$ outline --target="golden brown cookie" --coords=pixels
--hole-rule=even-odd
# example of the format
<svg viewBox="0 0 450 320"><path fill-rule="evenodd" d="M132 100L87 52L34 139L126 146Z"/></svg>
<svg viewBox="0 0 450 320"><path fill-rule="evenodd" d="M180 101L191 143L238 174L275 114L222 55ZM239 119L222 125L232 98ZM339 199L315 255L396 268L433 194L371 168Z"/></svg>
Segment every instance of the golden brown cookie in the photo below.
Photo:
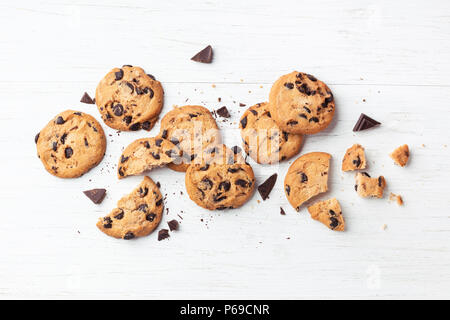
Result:
<svg viewBox="0 0 450 320"><path fill-rule="evenodd" d="M158 187L150 178L146 176L138 187L129 194L120 199L117 204L117 208L113 209L107 216L99 219L97 226L101 231L110 236L117 238L128 240L138 237L142 237L151 233L158 225L161 219L163 210L163 201L162 196Z"/></svg>
<svg viewBox="0 0 450 320"><path fill-rule="evenodd" d="M340 205L336 197L328 200L318 202L313 205L309 206L308 209L312 219L319 221L325 225L332 230L337 231L344 231L345 227L345 223Z"/></svg>
<svg viewBox="0 0 450 320"><path fill-rule="evenodd" d="M185 179L186 188L190 198L198 205L209 210L219 210L239 207L249 200L253 193L255 184L255 180L253 171L250 165L246 163L239 153L236 154L224 145L220 145L213 148L208 151L207 157L201 164L195 163L191 164L186 172Z"/></svg>
<svg viewBox="0 0 450 320"><path fill-rule="evenodd" d="M323 152L311 152L303 155L295 160L289 168L284 181L286 197L292 206L298 211L299 211L302 204L313 197L328 190L328 185L327 187L329 164L331 155Z"/></svg>
<svg viewBox="0 0 450 320"><path fill-rule="evenodd" d="M153 76L146 74L142 68L130 66L124 66L121 68L114 68L101 80L97 87L95 101L102 118L107 125L114 129L126 131L135 131L141 129L150 130L157 120L163 105L163 98L164 92L160 82L155 80Z"/></svg>
<svg viewBox="0 0 450 320"><path fill-rule="evenodd" d="M272 118L268 106L268 102L257 104L247 109L240 119L240 125L241 135L243 142L244 151L258 163L266 164L275 163L292 157L299 152L303 139L302 135L291 134L285 131L282 131Z"/></svg>
<svg viewBox="0 0 450 320"><path fill-rule="evenodd" d="M386 186L386 182L384 177L380 176L377 178L371 178L369 174L365 172L358 172L355 177L356 182L355 187L355 191L362 197L373 197L382 198L384 189Z"/></svg>
<svg viewBox="0 0 450 320"><path fill-rule="evenodd" d="M396 164L402 167L404 167L407 163L409 159L410 154L408 145L406 144L404 144L393 151L390 155L390 157L394 160Z"/></svg>
<svg viewBox="0 0 450 320"><path fill-rule="evenodd" d="M184 162L176 164L172 163L168 167L177 171L186 171L190 163L203 154L204 150L220 144L221 138L217 125L209 110L201 106L183 106L175 108L169 112L162 118L160 136L170 141L179 147L183 154L182 158Z"/></svg>
<svg viewBox="0 0 450 320"><path fill-rule="evenodd" d="M106 148L106 138L103 129L96 119L85 113L71 110L67 110L59 114L46 125L35 138L38 155L47 171L53 175L62 178L72 178L79 177L98 164L103 158Z"/></svg>
<svg viewBox="0 0 450 320"><path fill-rule="evenodd" d="M335 106L333 95L331 91L325 83L308 74L295 71L279 78L272 86L269 97L269 107L272 117L283 131L296 134L314 134L326 128L331 122L334 116Z"/></svg>
<svg viewBox="0 0 450 320"><path fill-rule="evenodd" d="M118 175L119 179L123 178L127 176L141 174L146 171L169 164L180 159L181 155L179 148L169 141L160 137L152 137L150 138L145 138L139 139L130 144L123 152L119 160L118 167Z"/></svg>
<svg viewBox="0 0 450 320"><path fill-rule="evenodd" d="M347 150L342 161L342 171L346 172L347 171L352 171L366 168L366 161L365 156L364 149L361 145L357 144L354 144L353 146L348 149Z"/></svg>

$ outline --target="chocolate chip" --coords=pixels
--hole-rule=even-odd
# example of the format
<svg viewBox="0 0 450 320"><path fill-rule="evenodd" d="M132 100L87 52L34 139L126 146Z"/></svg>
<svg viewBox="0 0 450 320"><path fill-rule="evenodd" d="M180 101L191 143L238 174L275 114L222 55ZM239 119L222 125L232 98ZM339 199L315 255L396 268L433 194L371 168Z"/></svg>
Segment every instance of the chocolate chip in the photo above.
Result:
<svg viewBox="0 0 450 320"><path fill-rule="evenodd" d="M176 138L171 138L170 140L174 145L178 145L179 144L179 140Z"/></svg>
<svg viewBox="0 0 450 320"><path fill-rule="evenodd" d="M160 199L156 202L156 206L161 206L163 199L162 198Z"/></svg>
<svg viewBox="0 0 450 320"><path fill-rule="evenodd" d="M57 151L57 142L53 142L52 145L52 149L53 151Z"/></svg>
<svg viewBox="0 0 450 320"><path fill-rule="evenodd" d="M358 168L361 164L361 160L358 154L357 159L353 160L352 162L355 166L356 167Z"/></svg>
<svg viewBox="0 0 450 320"><path fill-rule="evenodd" d="M75 112L72 114L80 116L83 114L80 112ZM95 99L94 98L94 100L95 100Z"/></svg>
<svg viewBox="0 0 450 320"><path fill-rule="evenodd" d="M234 154L237 154L241 152L241 148L238 146L234 146L230 149L232 150Z"/></svg>
<svg viewBox="0 0 450 320"><path fill-rule="evenodd" d="M280 214L282 215L286 215L286 214L283 208L281 206L280 209Z"/></svg>
<svg viewBox="0 0 450 320"><path fill-rule="evenodd" d="M313 76L309 74L306 74L306 75L311 81L316 82L317 80L318 79Z"/></svg>
<svg viewBox="0 0 450 320"><path fill-rule="evenodd" d="M210 165L209 164L205 164L205 166L199 168L200 171L204 171L208 170Z"/></svg>
<svg viewBox="0 0 450 320"><path fill-rule="evenodd" d="M134 87L132 83L128 82L126 82L126 84L131 91L132 94L134 91Z"/></svg>
<svg viewBox="0 0 450 320"><path fill-rule="evenodd" d="M231 173L235 173L241 170L241 168L228 168L227 171Z"/></svg>
<svg viewBox="0 0 450 320"><path fill-rule="evenodd" d="M123 239L126 240L130 240L134 238L135 238L135 237L134 233L130 232L128 232L124 235Z"/></svg>
<svg viewBox="0 0 450 320"><path fill-rule="evenodd" d="M191 60L198 62L205 63L210 63L212 62L213 52L212 47L209 45L206 47L191 58Z"/></svg>
<svg viewBox="0 0 450 320"><path fill-rule="evenodd" d="M150 121L146 121L142 123L142 129L147 130L145 131L149 131L151 128L151 123Z"/></svg>
<svg viewBox="0 0 450 320"><path fill-rule="evenodd" d="M240 186L245 188L248 187L248 182L242 179L237 179L235 182L236 185Z"/></svg>
<svg viewBox="0 0 450 320"><path fill-rule="evenodd" d="M123 65L123 67L132 67L132 65L126 64L128 65Z"/></svg>
<svg viewBox="0 0 450 320"><path fill-rule="evenodd" d="M168 131L167 130L163 130L161 137L164 139L166 139L168 134Z"/></svg>
<svg viewBox="0 0 450 320"><path fill-rule="evenodd" d="M313 95L317 92L315 91L310 89L306 84L307 83L305 83L301 84L301 85L297 87L298 91L309 96L312 95Z"/></svg>
<svg viewBox="0 0 450 320"><path fill-rule="evenodd" d="M60 125L65 123L65 121L61 116L57 116L59 117L56 119L56 124Z"/></svg>
<svg viewBox="0 0 450 320"><path fill-rule="evenodd" d="M221 190L222 190L222 189L226 192L230 190L231 185L229 181L223 181L221 182L220 183L218 189Z"/></svg>
<svg viewBox="0 0 450 320"><path fill-rule="evenodd" d="M259 113L255 110L251 109L249 110L253 115L257 116L258 114Z"/></svg>
<svg viewBox="0 0 450 320"><path fill-rule="evenodd" d="M283 131L282 133L285 141L288 141L289 134L287 132Z"/></svg>
<svg viewBox="0 0 450 320"><path fill-rule="evenodd" d="M371 176L366 172L364 172L360 173L370 178Z"/></svg>
<svg viewBox="0 0 450 320"><path fill-rule="evenodd" d="M152 74L148 74L146 75L152 79L152 80L156 80L154 76Z"/></svg>
<svg viewBox="0 0 450 320"><path fill-rule="evenodd" d="M119 167L118 171L119 175L123 177L124 175L123 171L121 170L124 168L120 167Z"/></svg>
<svg viewBox="0 0 450 320"><path fill-rule="evenodd" d="M148 88L150 99L154 97L154 91L150 88Z"/></svg>
<svg viewBox="0 0 450 320"><path fill-rule="evenodd" d="M304 106L303 108L309 113L311 113L311 111L308 107Z"/></svg>
<svg viewBox="0 0 450 320"><path fill-rule="evenodd" d="M334 217L330 217L330 222L331 220L330 226L333 230L335 228L339 225L339 221Z"/></svg>
<svg viewBox="0 0 450 320"><path fill-rule="evenodd" d="M146 215L146 220L150 222L153 222L156 217L156 214L152 213L150 213Z"/></svg>
<svg viewBox="0 0 450 320"><path fill-rule="evenodd" d="M87 148L89 145L87 138L84 138L84 143Z"/></svg>
<svg viewBox="0 0 450 320"><path fill-rule="evenodd" d="M142 88L136 87L136 92L139 96L140 95L144 94L144 90L140 89Z"/></svg>
<svg viewBox="0 0 450 320"><path fill-rule="evenodd" d="M136 131L140 129L141 128L141 124L138 122L133 124L128 128L132 131Z"/></svg>
<svg viewBox="0 0 450 320"><path fill-rule="evenodd" d="M258 187L258 191L260 194L263 200L265 200L267 199L275 184L277 179L277 175L276 173L272 175L265 181L260 185Z"/></svg>
<svg viewBox="0 0 450 320"><path fill-rule="evenodd" d="M119 117L120 116L122 116L124 109L122 105L121 104L117 104L112 107L113 111L114 114Z"/></svg>
<svg viewBox="0 0 450 320"><path fill-rule="evenodd" d="M92 202L96 204L100 204L102 202L106 195L106 189L93 189L84 191L83 192Z"/></svg>
<svg viewBox="0 0 450 320"><path fill-rule="evenodd" d="M206 183L209 187L210 190L213 186L213 183L209 178L205 177L200 181L203 182L205 185Z"/></svg>
<svg viewBox="0 0 450 320"><path fill-rule="evenodd" d="M243 103L239 103L240 108L241 107L245 107L247 105ZM220 102L220 101L219 100L219 102Z"/></svg>
<svg viewBox="0 0 450 320"><path fill-rule="evenodd" d="M214 195L213 198L214 202L220 202L226 199L227 199L227 197L223 195L223 197L221 193Z"/></svg>
<svg viewBox="0 0 450 320"><path fill-rule="evenodd" d="M67 147L66 149L65 147L65 156L66 158L70 158L73 154L73 151L71 147Z"/></svg>
<svg viewBox="0 0 450 320"><path fill-rule="evenodd" d="M170 231L178 230L179 229L179 225L178 221L174 219L174 220L169 221L168 224Z"/></svg>
<svg viewBox="0 0 450 320"><path fill-rule="evenodd" d="M122 79L124 74L123 70L121 68L119 71L115 72L115 80L117 81Z"/></svg>
<svg viewBox="0 0 450 320"><path fill-rule="evenodd" d="M287 122L287 125L292 125L290 126L298 124L298 121L292 120L291 120Z"/></svg>
<svg viewBox="0 0 450 320"><path fill-rule="evenodd" d="M161 147L161 145L163 141L163 139L156 139L155 141L155 145L159 147Z"/></svg>
<svg viewBox="0 0 450 320"><path fill-rule="evenodd" d="M151 154L154 159L159 160L160 159L160 155L152 152Z"/></svg>
<svg viewBox="0 0 450 320"><path fill-rule="evenodd" d="M80 101L81 103L90 104L95 104L94 100L91 98L87 92L85 92L82 97Z"/></svg>
<svg viewBox="0 0 450 320"><path fill-rule="evenodd" d="M37 135L36 133L35 140L36 145L37 143L40 135L40 131Z"/></svg>
<svg viewBox="0 0 450 320"><path fill-rule="evenodd" d="M142 204L140 205L139 205L137 209L140 211L146 212L146 211L148 207L148 205L146 204Z"/></svg>
<svg viewBox="0 0 450 320"><path fill-rule="evenodd" d="M285 83L284 86L289 89L293 89L294 88L294 84L289 82L290 83Z"/></svg>
<svg viewBox="0 0 450 320"><path fill-rule="evenodd" d="M124 122L128 125L131 123L132 119L132 117L130 116L125 116L123 119Z"/></svg>
<svg viewBox="0 0 450 320"><path fill-rule="evenodd" d="M358 187L359 186L355 184L354 188L355 190L356 191L357 191Z"/></svg>
<svg viewBox="0 0 450 320"><path fill-rule="evenodd" d="M308 181L308 178L306 174L302 172L301 175L301 183L304 183Z"/></svg>
<svg viewBox="0 0 450 320"><path fill-rule="evenodd" d="M148 149L150 148L150 145L148 141L145 141L144 143L144 147Z"/></svg>
<svg viewBox="0 0 450 320"><path fill-rule="evenodd" d="M158 233L158 241L160 241L170 237L169 232L169 230L167 229L161 229Z"/></svg>
<svg viewBox="0 0 450 320"><path fill-rule="evenodd" d="M65 140L67 137L67 133L65 133L61 136L60 140L62 144L65 144Z"/></svg>
<svg viewBox="0 0 450 320"><path fill-rule="evenodd" d="M231 116L226 106L224 106L216 110L217 114L222 117L226 118L230 118Z"/></svg>
<svg viewBox="0 0 450 320"><path fill-rule="evenodd" d="M303 113L302 113L298 115L300 116L299 117L306 119L307 119L307 115Z"/></svg>
<svg viewBox="0 0 450 320"><path fill-rule="evenodd" d="M120 162L122 163L126 162L129 158L130 157L126 157L122 155L121 158Z"/></svg>
<svg viewBox="0 0 450 320"><path fill-rule="evenodd" d="M382 179L380 176L378 179L378 186L381 187L382 185Z"/></svg>
<svg viewBox="0 0 450 320"><path fill-rule="evenodd" d="M316 117L313 117L309 119L309 122L314 122L318 123L319 121L320 120Z"/></svg>
<svg viewBox="0 0 450 320"><path fill-rule="evenodd" d="M156 183L156 186L159 188L161 188L161 185L159 181Z"/></svg>
<svg viewBox="0 0 450 320"><path fill-rule="evenodd" d="M111 218L110 217L106 217L102 220L104 221L103 226L105 228L112 228L112 222L113 222Z"/></svg>
<svg viewBox="0 0 450 320"><path fill-rule="evenodd" d="M329 211L329 214L334 216L335 215L337 214L331 209Z"/></svg>
<svg viewBox="0 0 450 320"><path fill-rule="evenodd" d="M369 117L363 113L361 113L361 114L353 129L354 132L365 130L381 124L381 123Z"/></svg>
<svg viewBox="0 0 450 320"><path fill-rule="evenodd" d="M142 199L144 197L148 194L148 190L149 191L147 187L142 188L142 186L139 190L139 194Z"/></svg>
<svg viewBox="0 0 450 320"><path fill-rule="evenodd" d="M240 123L243 129L245 129L245 128L247 124L247 118L246 116L240 120Z"/></svg>

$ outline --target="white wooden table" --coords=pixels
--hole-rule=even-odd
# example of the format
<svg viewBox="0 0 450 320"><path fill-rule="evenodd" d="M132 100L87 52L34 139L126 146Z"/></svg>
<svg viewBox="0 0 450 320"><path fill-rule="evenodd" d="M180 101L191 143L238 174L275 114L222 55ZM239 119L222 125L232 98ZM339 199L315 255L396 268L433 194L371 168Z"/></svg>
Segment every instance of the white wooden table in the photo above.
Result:
<svg viewBox="0 0 450 320"><path fill-rule="evenodd" d="M284 299L309 298L450 298L450 256L449 137L450 115L450 3L446 1L299 1L168 1L82 0L20 1L0 2L0 131L1 154L0 205L0 298L120 298L265 298ZM150 172L150 176L161 183L169 213L165 215L161 226L181 214L181 230L159 243L155 234L135 241L115 240L98 231L95 225L97 218L111 211L118 199L136 186L143 177L133 177L118 181L115 174L117 161L123 148L136 138L157 135L159 124L149 133L144 131L120 133L104 125L108 138L107 154L101 164L80 179L64 180L56 178L46 172L36 155L34 136L56 113L69 108L87 112L100 119L95 106L78 103L84 90L93 95L98 81L113 67L124 64L139 65L162 81L166 95L162 116L174 105L201 104L212 110L225 105L232 113L231 121L220 124L226 142L230 147L240 142L237 122L244 109L238 103L250 105L267 100L271 85L280 75L296 70L311 73L329 84L336 98L337 110L333 124L325 131L307 138L301 152L324 151L333 155L328 192L317 199L336 197L340 200L347 225L345 233L333 232L311 219L305 208L298 213L289 206L283 192L284 176L291 161L273 166L252 165L259 183L275 171L279 174L278 181L268 200L262 202L258 193L240 210L210 212L194 205L184 191L184 175L164 168ZM403 208L385 199L361 199L353 190L354 174L340 172L341 155L354 143L363 144L369 161L368 173L386 176L389 192L401 194L405 202ZM411 149L410 164L405 168L396 167L387 154L405 142ZM351 129L362 111L383 123L380 128L354 134ZM214 47L214 63L209 65L192 62L189 58L209 43ZM84 189L107 187L108 195L101 205L94 205L81 193ZM286 210L286 216L279 215L280 205Z"/></svg>

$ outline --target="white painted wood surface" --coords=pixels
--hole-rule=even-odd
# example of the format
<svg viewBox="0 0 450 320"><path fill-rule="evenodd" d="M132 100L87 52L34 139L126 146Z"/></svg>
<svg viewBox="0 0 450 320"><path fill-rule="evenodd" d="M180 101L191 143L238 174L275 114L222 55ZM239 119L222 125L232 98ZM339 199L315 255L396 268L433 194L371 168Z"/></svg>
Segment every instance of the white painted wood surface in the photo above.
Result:
<svg viewBox="0 0 450 320"><path fill-rule="evenodd" d="M0 143L1 147L0 298L263 298L284 299L309 298L450 298L450 218L449 175L450 27L450 3L446 1L256 1L104 1L30 1L0 1ZM225 212L209 212L194 205L184 191L184 175L163 168L149 173L155 181L160 181L169 211L161 225L181 214L181 231L172 234L169 240L158 242L155 234L136 241L119 241L106 236L95 228L96 219L112 209L118 199L140 183L140 176L118 181L115 176L116 164L122 148L135 139L158 133L160 123L150 132L117 133L104 125L108 138L107 154L101 164L80 179L62 180L47 174L36 156L34 136L57 112L70 108L89 113L100 119L95 107L77 102L85 90L93 95L97 83L108 70L124 64L139 65L162 81L166 94L163 115L174 105L200 104L212 109L225 105L231 110L232 121L220 124L227 144L231 146L240 141L236 123L245 108L238 107L239 101L248 105L267 100L271 84L281 75L296 69L313 74L328 83L336 96L337 112L333 124L324 132L307 138L301 152L326 151L333 155L329 192L319 198L336 197L340 200L348 227L345 233L332 232L319 223L310 219L305 208L297 214L286 202L282 184L289 162L274 167L252 164L259 183L275 171L280 175L269 200L260 203L258 193L241 209ZM389 192L401 194L406 202L403 208L385 199L360 199L353 190L353 174L340 172L340 162L345 149L355 143L365 146L370 165L369 174L386 176ZM387 154L405 142L411 147L411 161L407 168L396 167ZM382 127L354 134L352 127L362 111L382 122ZM101 205L93 205L80 191L95 187L106 187L109 195ZM189 61L191 56L208 44L214 47L214 64L206 65ZM279 214L280 205L287 211L286 217Z"/></svg>

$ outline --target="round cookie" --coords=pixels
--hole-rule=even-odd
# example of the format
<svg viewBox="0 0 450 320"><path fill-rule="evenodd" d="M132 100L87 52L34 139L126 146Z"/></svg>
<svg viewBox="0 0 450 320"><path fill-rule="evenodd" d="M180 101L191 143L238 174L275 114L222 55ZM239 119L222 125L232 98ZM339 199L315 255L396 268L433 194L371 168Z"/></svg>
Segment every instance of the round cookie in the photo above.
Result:
<svg viewBox="0 0 450 320"><path fill-rule="evenodd" d="M117 204L117 208L113 209L107 216L99 219L97 226L101 231L110 236L121 239L128 240L138 237L142 237L151 233L158 225L162 217L163 207L163 201L162 196L158 187L150 178L146 176L138 187L129 194L121 198Z"/></svg>
<svg viewBox="0 0 450 320"><path fill-rule="evenodd" d="M59 114L45 126L35 138L38 155L47 171L53 175L62 178L72 178L79 177L98 164L102 159L105 153L106 147L106 138L103 129L96 119L85 113L71 110L67 110Z"/></svg>
<svg viewBox="0 0 450 320"><path fill-rule="evenodd" d="M252 106L245 111L240 120L241 135L243 142L244 151L257 162L263 164L269 164L278 162L290 158L299 152L303 139L302 135L292 134L281 130L274 120L272 119L270 111L268 109L268 103L264 102Z"/></svg>
<svg viewBox="0 0 450 320"><path fill-rule="evenodd" d="M210 210L219 210L239 207L249 200L253 193L255 185L255 180L253 171L250 165L246 163L240 154L236 154L224 145L219 145L209 152L201 164L195 163L191 164L186 172L185 179L186 188L189 196L197 205Z"/></svg>
<svg viewBox="0 0 450 320"><path fill-rule="evenodd" d="M150 130L154 125L157 120L163 105L163 98L164 92L160 82L155 80L153 76L146 74L142 68L130 66L124 66L121 68L114 68L101 80L97 87L95 101L99 111L106 125L114 129L125 131L135 131L141 129Z"/></svg>
<svg viewBox="0 0 450 320"><path fill-rule="evenodd" d="M285 192L287 198L291 205L298 211L303 203L315 196L328 190L328 185L327 187L329 164L331 155L323 152L314 152L305 154L294 161L289 168L284 180Z"/></svg>
<svg viewBox="0 0 450 320"><path fill-rule="evenodd" d="M216 123L209 110L201 106L189 105L187 106L177 107L170 111L162 118L161 123L160 136L170 141L179 147L182 152L182 163L172 163L167 166L176 171L186 171L190 163L200 155L202 155L204 151L221 143L220 133Z"/></svg>
<svg viewBox="0 0 450 320"><path fill-rule="evenodd" d="M123 151L118 164L118 178L120 179L127 176L140 174L156 167L160 167L178 160L181 156L181 152L174 144L167 140L159 137L153 137L149 138L145 138L139 139L133 142Z"/></svg>
<svg viewBox="0 0 450 320"><path fill-rule="evenodd" d="M333 94L326 84L317 79L313 76L305 73L295 71L279 78L273 85L270 92L269 99L271 115L281 129L287 132L297 134L314 134L324 129L329 125L333 118L335 109Z"/></svg>

